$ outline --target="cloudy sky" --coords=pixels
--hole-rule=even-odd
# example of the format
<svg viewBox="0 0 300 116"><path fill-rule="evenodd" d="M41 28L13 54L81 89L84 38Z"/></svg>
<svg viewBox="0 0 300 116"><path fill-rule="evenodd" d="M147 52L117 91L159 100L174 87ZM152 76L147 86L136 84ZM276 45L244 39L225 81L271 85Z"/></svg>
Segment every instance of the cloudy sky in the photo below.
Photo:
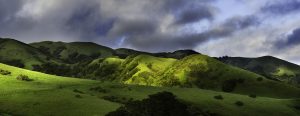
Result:
<svg viewBox="0 0 300 116"><path fill-rule="evenodd" d="M7 37L16 39L27 43L31 42L51 40L52 41L89 41L114 48L118 48L123 47L152 52L171 51L182 49L193 49L201 53L213 56L222 56L226 55L233 56L254 57L268 55L272 55L295 63L300 64L300 0L0 0L0 37Z"/></svg>

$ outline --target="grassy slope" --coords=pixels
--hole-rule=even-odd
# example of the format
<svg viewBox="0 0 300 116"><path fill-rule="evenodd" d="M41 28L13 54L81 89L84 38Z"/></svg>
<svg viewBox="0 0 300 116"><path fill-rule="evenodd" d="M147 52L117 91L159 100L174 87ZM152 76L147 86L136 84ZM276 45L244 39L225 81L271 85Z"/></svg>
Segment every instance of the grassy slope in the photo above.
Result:
<svg viewBox="0 0 300 116"><path fill-rule="evenodd" d="M26 69L32 69L32 65L35 64L39 64L50 61L54 62L55 60L52 59L49 57L51 59L48 60L47 61L47 55L44 54L39 50L24 43L11 39L0 39L0 51L1 57L0 55L0 60L7 61L15 60L19 60L24 64Z"/></svg>
<svg viewBox="0 0 300 116"><path fill-rule="evenodd" d="M0 75L0 102L1 100L0 108L0 112L17 115L31 115L29 116L38 115L89 115L101 114L103 115L119 106L118 104L110 102L100 99L95 96L86 95L82 95L84 98L75 98L76 93L72 92L74 88L84 88L87 86L91 86L95 85L96 81L78 79L59 77L31 71L0 64L0 68L13 72L11 76L6 76ZM28 76L35 81L30 82L18 81L15 77L20 74L24 74Z"/></svg>
<svg viewBox="0 0 300 116"><path fill-rule="evenodd" d="M116 109L120 104L101 99L101 96L114 96L121 98L130 99L128 98L141 99L146 98L148 94L153 94L160 91L169 91L177 95L179 99L192 104L207 111L214 112L228 116L236 115L253 116L253 115L260 116L267 115L280 116L284 115L295 116L299 115L299 111L292 107L299 101L292 99L283 99L285 98L278 99L262 97L253 98L243 95L234 94L191 88L171 88L161 87L163 88L153 87L115 84L108 82L103 83L95 81L60 77L40 73L17 68L1 64L0 63L0 68L13 72L11 76L6 76L0 75L0 89L1 87L0 96L0 112L15 115L28 115L32 116L39 115L75 116L86 115L86 116L97 115L101 116ZM15 77L20 74L26 74L35 81L27 82L16 80ZM89 91L89 88L101 85L109 93L101 93ZM246 105L239 107L234 104L237 100L241 101ZM222 95L225 100L217 100L212 97L218 95ZM84 92L83 94L73 92L74 88ZM76 93L82 96L82 98L75 98Z"/></svg>
<svg viewBox="0 0 300 116"><path fill-rule="evenodd" d="M139 55L135 57L130 61L124 62L123 65L126 65L122 73L124 75L125 73L125 75L132 71L130 67L132 67L132 65L137 65L133 67L136 69L138 69L138 71L132 75L127 79L124 79L123 77L122 81L127 84L134 84L145 85L160 86L160 83L157 77L156 78L157 74L162 73L166 70L165 69L172 65L176 60L171 58L160 58L147 55ZM144 72L149 73L146 75L140 74Z"/></svg>

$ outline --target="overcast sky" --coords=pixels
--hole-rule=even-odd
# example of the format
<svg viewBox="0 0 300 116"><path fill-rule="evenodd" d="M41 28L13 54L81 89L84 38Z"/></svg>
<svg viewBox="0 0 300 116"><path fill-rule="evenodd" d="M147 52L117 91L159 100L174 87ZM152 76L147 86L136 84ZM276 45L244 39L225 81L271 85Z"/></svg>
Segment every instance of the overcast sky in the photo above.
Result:
<svg viewBox="0 0 300 116"><path fill-rule="evenodd" d="M300 64L300 0L0 0L0 37L7 37L16 39L27 43L47 40L54 41L91 41L96 43L114 48L123 47L152 52L171 51L182 49L193 49L201 53L213 56L233 56L254 57L268 55L275 56L295 63Z"/></svg>

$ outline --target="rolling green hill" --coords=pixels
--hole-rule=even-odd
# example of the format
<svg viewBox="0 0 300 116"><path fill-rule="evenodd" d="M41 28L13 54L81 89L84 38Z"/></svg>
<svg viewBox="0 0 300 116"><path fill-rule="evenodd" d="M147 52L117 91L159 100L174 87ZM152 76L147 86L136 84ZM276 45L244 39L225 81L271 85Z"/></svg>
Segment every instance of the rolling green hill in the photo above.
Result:
<svg viewBox="0 0 300 116"><path fill-rule="evenodd" d="M14 67L2 64L0 64L1 72L10 72L10 74L6 73L0 73L0 85L1 89L0 94L0 115L8 115L41 116L39 115L48 116L54 115L57 116L103 116L108 113L115 110L124 103L134 100L140 100L148 97L148 95L163 91L168 91L176 95L178 99L184 103L189 104L194 111L203 112L216 115L229 116L237 116L241 115L246 116L270 116L281 116L285 115L292 116L297 116L300 114L299 105L299 99L293 99L294 95L278 96L277 98L257 96L252 96L237 94L220 92L195 88L163 87L155 87L132 85L125 85L117 83L70 78L55 76L27 70ZM28 76L32 81L24 81L15 79L21 74ZM119 62L119 60L111 58L107 61ZM278 88L276 91L286 91ZM264 91L269 93L274 91Z"/></svg>
<svg viewBox="0 0 300 116"><path fill-rule="evenodd" d="M220 91L233 92L244 94L252 94L248 92L251 92L266 96L277 96L289 94L293 94L296 96L300 96L299 89L290 86L286 84L282 84L265 78L263 76L234 67L224 64L210 57L203 55L194 55L188 56L180 60L177 60L169 58L161 58L145 55L139 55L132 58L126 58L123 64L127 64L126 65L118 77L123 77L121 81L127 84L151 85L154 86L173 86L192 87L196 87L200 88ZM265 91L269 91L276 90L276 88L281 89L293 90L291 91L276 91L270 92L273 94L265 93Z"/></svg>
<svg viewBox="0 0 300 116"><path fill-rule="evenodd" d="M219 60L227 64L228 64L247 70L251 71L264 76L270 79L280 81L299 86L300 82L300 66L274 57L270 56L263 56L265 57L253 58L231 57L225 57L219 58Z"/></svg>
<svg viewBox="0 0 300 116"><path fill-rule="evenodd" d="M45 52L45 53L54 57L62 60L66 62L64 63L72 63L70 64L81 62L79 61L89 60L101 57L102 58L110 56L112 56L114 52L111 48L105 47L94 43L88 42L73 42L69 43L59 42L54 42L47 41L43 42L31 43L30 45Z"/></svg>
<svg viewBox="0 0 300 116"><path fill-rule="evenodd" d="M59 60L54 60L56 59L52 57L45 54L38 49L35 48L31 46L13 39L1 39L0 37L0 62L12 65L19 67L28 69L32 69L32 65L39 65L43 63L50 62L59 62Z"/></svg>
<svg viewBox="0 0 300 116"><path fill-rule="evenodd" d="M191 55L179 60L171 58L163 58L146 55L134 55L130 56L125 59L121 59L117 57L103 58L95 60L90 63L85 65L86 67L78 69L76 68L71 70L80 70L85 73L80 73L80 75L86 75L85 78L91 78L99 80L109 81L127 84L140 85L164 87L167 86L189 87L190 88L194 87L204 89L237 93L246 95L250 94L254 94L262 96L274 97L283 96L281 97L292 96L296 97L300 96L300 89L289 85L268 79L260 75L235 67L228 65L208 56L197 54L199 55ZM275 90L285 90L283 91L273 91ZM82 66L74 66L78 68Z"/></svg>

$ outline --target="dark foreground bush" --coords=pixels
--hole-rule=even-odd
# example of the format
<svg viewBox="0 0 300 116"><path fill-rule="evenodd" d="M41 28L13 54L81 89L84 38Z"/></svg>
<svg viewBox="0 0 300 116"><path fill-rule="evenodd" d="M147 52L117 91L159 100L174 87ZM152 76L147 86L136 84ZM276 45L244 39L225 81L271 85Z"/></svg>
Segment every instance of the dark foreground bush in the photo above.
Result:
<svg viewBox="0 0 300 116"><path fill-rule="evenodd" d="M109 91L105 89L100 86L98 86L96 87L90 88L90 91L94 91L102 93L107 93Z"/></svg>
<svg viewBox="0 0 300 116"><path fill-rule="evenodd" d="M244 83L245 81L245 79L241 78L237 78L239 79L231 79L227 80L222 83L222 90L225 92L230 92L234 91L237 85L240 84Z"/></svg>
<svg viewBox="0 0 300 116"><path fill-rule="evenodd" d="M77 89L74 89L73 92L83 94L85 93Z"/></svg>
<svg viewBox="0 0 300 116"><path fill-rule="evenodd" d="M9 71L0 69L0 74L3 75L10 75L12 73L10 72Z"/></svg>
<svg viewBox="0 0 300 116"><path fill-rule="evenodd" d="M122 97L110 96L102 96L104 97L100 97L103 99L109 101L118 103L125 104L133 100L131 99L127 99L126 97Z"/></svg>
<svg viewBox="0 0 300 116"><path fill-rule="evenodd" d="M254 98L258 97L257 96L253 94L250 94L249 97Z"/></svg>
<svg viewBox="0 0 300 116"><path fill-rule="evenodd" d="M200 110L197 111L201 111L196 113L189 110L189 106L183 103L176 99L176 98L172 93L168 92L159 92L159 93L151 95L148 96L150 97L141 101L132 101L127 103L123 106L119 108L115 111L109 113L105 116L194 116L198 115L203 116L213 116L206 112L207 113L205 113Z"/></svg>
<svg viewBox="0 0 300 116"><path fill-rule="evenodd" d="M77 94L77 95L74 96L77 98L82 98L82 96Z"/></svg>
<svg viewBox="0 0 300 116"><path fill-rule="evenodd" d="M33 80L28 77L29 76L24 75L20 75L16 77L17 80L26 81L31 81Z"/></svg>
<svg viewBox="0 0 300 116"><path fill-rule="evenodd" d="M262 77L258 77L257 80L258 81L263 81L263 78Z"/></svg>
<svg viewBox="0 0 300 116"><path fill-rule="evenodd" d="M238 101L234 103L238 106L243 106L245 104L243 103L244 102Z"/></svg>
<svg viewBox="0 0 300 116"><path fill-rule="evenodd" d="M234 91L235 87L236 87L238 82L236 81L238 80L232 79L231 80L227 80L222 83L222 90L225 92L230 92Z"/></svg>
<svg viewBox="0 0 300 116"><path fill-rule="evenodd" d="M222 100L224 99L222 95L221 95L214 96L215 99Z"/></svg>
<svg viewBox="0 0 300 116"><path fill-rule="evenodd" d="M296 106L293 107L297 110L300 110L300 105L298 105Z"/></svg>

